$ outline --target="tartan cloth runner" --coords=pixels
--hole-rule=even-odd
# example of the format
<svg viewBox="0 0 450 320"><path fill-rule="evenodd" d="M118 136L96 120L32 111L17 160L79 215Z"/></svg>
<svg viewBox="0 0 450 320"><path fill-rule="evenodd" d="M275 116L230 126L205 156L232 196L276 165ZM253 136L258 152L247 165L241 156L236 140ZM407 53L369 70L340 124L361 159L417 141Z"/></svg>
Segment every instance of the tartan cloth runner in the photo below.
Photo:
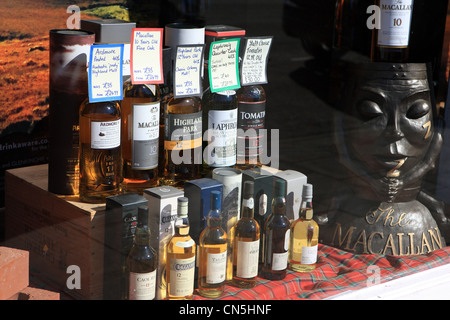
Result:
<svg viewBox="0 0 450 320"><path fill-rule="evenodd" d="M382 283L442 265L450 263L450 247L443 248L424 255L408 256L401 256L354 254L325 245L319 244L316 269L310 273L299 273L288 270L285 279L278 281L268 280L258 277L257 285L251 289L240 289L226 284L224 295L218 299L223 300L288 300L311 299L322 299L350 290L362 289L367 286L370 280L373 284L375 268L382 279L378 283ZM208 300L195 293L194 300Z"/></svg>

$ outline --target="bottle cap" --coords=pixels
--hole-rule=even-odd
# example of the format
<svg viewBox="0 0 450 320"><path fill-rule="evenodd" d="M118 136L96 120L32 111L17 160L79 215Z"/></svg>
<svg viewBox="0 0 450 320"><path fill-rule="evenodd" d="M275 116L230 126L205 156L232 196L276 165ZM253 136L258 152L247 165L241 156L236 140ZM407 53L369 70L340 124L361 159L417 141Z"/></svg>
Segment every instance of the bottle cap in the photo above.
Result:
<svg viewBox="0 0 450 320"><path fill-rule="evenodd" d="M302 197L305 198L312 199L313 195L313 188L312 184L304 184L303 186Z"/></svg>
<svg viewBox="0 0 450 320"><path fill-rule="evenodd" d="M254 194L254 182L252 181L246 181L244 182L243 191L243 198L247 199L252 198L253 198Z"/></svg>
<svg viewBox="0 0 450 320"><path fill-rule="evenodd" d="M138 219L138 224L142 224L147 225L148 223L148 207L146 206L139 206L138 209L138 216L137 221Z"/></svg>
<svg viewBox="0 0 450 320"><path fill-rule="evenodd" d="M211 194L211 210L220 210L221 208L221 192L217 191L212 191Z"/></svg>
<svg viewBox="0 0 450 320"><path fill-rule="evenodd" d="M274 192L274 196L277 197L285 197L286 195L286 181L282 179L278 179L275 181Z"/></svg>
<svg viewBox="0 0 450 320"><path fill-rule="evenodd" d="M177 203L178 203L177 210L177 215L180 217L186 217L188 214L188 198L186 197L179 197Z"/></svg>

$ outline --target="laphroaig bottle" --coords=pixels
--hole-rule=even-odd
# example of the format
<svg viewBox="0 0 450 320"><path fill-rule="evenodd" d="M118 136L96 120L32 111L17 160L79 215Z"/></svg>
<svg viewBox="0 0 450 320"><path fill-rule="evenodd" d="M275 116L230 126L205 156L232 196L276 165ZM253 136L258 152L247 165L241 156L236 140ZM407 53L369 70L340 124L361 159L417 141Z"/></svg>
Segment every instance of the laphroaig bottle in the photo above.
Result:
<svg viewBox="0 0 450 320"><path fill-rule="evenodd" d="M204 109L203 116L203 133L207 132L203 150L203 175L210 177L213 169L219 167L230 167L236 164L237 123L237 95L235 90L227 90L212 93L209 89L204 95L202 99L202 104Z"/></svg>
<svg viewBox="0 0 450 320"><path fill-rule="evenodd" d="M167 104L164 111L165 126L164 129L164 171L162 175L162 183L176 187L183 187L185 181L193 180L201 178L202 156L202 112L201 101L199 97L190 97L176 98L172 97Z"/></svg>
<svg viewBox="0 0 450 320"><path fill-rule="evenodd" d="M274 191L274 196L272 202L272 212L265 223L263 235L264 239L264 260L263 262L261 276L270 280L280 280L285 278L288 261L290 238L290 222L286 215L286 181L278 178L275 182Z"/></svg>
<svg viewBox="0 0 450 320"><path fill-rule="evenodd" d="M400 2L397 0L376 0L375 3L380 9L380 29L374 28L372 32L372 47L371 58L373 61L396 62L407 62L409 53L409 40L414 0L404 0Z"/></svg>
<svg viewBox="0 0 450 320"><path fill-rule="evenodd" d="M183 300L192 299L194 290L194 285L196 250L196 245L194 240L190 237L189 232L188 207L188 198L184 197L178 198L177 219L175 223L175 233L169 242L167 246L166 273L167 291L166 297L170 300Z"/></svg>
<svg viewBox="0 0 450 320"><path fill-rule="evenodd" d="M318 242L319 228L317 223L313 219L313 206L312 204L313 192L311 184L305 184L303 188L302 201L299 213L299 218L292 223L291 230L290 256L289 259L289 268L298 272L309 272L315 270L318 253Z"/></svg>
<svg viewBox="0 0 450 320"><path fill-rule="evenodd" d="M238 103L237 138L237 149L236 168L244 170L261 167L261 154L263 151L262 147L263 131L265 124L265 116L266 96L264 88L260 85L250 85L241 87L237 92Z"/></svg>
<svg viewBox="0 0 450 320"><path fill-rule="evenodd" d="M156 286L156 279L157 257L156 251L150 246L150 230L148 226L148 207L144 206L138 207L137 225L134 238L134 244L129 253L127 259L127 267L129 274L129 281L128 300L152 300L155 298Z"/></svg>
<svg viewBox="0 0 450 320"><path fill-rule="evenodd" d="M198 291L201 296L212 298L216 298L223 295L227 272L227 235L222 227L221 204L221 193L218 191L211 191L211 209L208 214L207 221L207 226L200 235L199 241L198 264L199 268L198 277Z"/></svg>
<svg viewBox="0 0 450 320"><path fill-rule="evenodd" d="M254 189L254 183L251 181L245 181L243 186L241 214L241 218L237 223L235 229L235 235L233 253L233 277L232 284L237 287L244 288L251 288L255 286L257 281L259 258L260 236L260 227L258 223L254 218L254 201L253 197Z"/></svg>
<svg viewBox="0 0 450 320"><path fill-rule="evenodd" d="M90 103L87 98L82 104L80 108L80 175L79 197L81 201L92 203L101 203L105 202L106 197L117 195L121 192L122 170L121 143L121 109L118 101L113 101Z"/></svg>
<svg viewBox="0 0 450 320"><path fill-rule="evenodd" d="M158 164L159 142L160 120L160 94L158 85L148 84L132 84L130 79L125 84L122 105L122 147L123 169L123 190L127 192L132 192L142 194L144 189L151 188L158 185Z"/></svg>

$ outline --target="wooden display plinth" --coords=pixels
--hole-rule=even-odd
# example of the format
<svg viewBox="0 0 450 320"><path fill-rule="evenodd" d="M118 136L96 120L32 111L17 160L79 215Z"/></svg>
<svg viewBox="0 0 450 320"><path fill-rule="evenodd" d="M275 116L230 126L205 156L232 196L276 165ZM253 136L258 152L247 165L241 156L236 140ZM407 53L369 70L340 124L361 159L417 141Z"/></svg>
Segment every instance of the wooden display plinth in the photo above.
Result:
<svg viewBox="0 0 450 320"><path fill-rule="evenodd" d="M8 246L30 251L30 271L58 290L76 299L102 299L103 275L104 223L105 205L87 204L76 201L75 197L61 196L48 192L47 188L48 180L48 164L8 170L5 174L5 239Z"/></svg>

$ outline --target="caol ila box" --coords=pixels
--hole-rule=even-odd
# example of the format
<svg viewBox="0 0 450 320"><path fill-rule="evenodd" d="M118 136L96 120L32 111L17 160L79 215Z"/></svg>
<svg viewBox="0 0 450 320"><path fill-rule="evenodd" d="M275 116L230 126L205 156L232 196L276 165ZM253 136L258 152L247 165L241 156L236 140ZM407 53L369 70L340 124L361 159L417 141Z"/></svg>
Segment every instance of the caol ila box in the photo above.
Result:
<svg viewBox="0 0 450 320"><path fill-rule="evenodd" d="M163 186L144 190L144 197L148 200L149 214L149 226L151 234L151 246L157 251L157 270L156 293L156 299L161 300L165 299L166 295L165 268L166 260L166 246L175 232L174 226L177 215L177 198L185 196L182 190L169 186Z"/></svg>
<svg viewBox="0 0 450 320"><path fill-rule="evenodd" d="M291 222L298 219L299 215L299 211L301 203L302 197L303 185L307 183L307 176L300 172L293 170L284 170L286 171L281 171L275 174L275 178L280 178L286 181L286 215Z"/></svg>
<svg viewBox="0 0 450 320"><path fill-rule="evenodd" d="M184 194L189 200L188 213L190 228L190 235L197 244L201 233L206 227L208 213L211 205L210 201L212 191L219 191L222 195L223 191L223 184L216 180L208 178L203 178L185 182L184 189Z"/></svg>
<svg viewBox="0 0 450 320"><path fill-rule="evenodd" d="M257 168L258 169L251 169L242 171L242 185L247 181L254 181L254 219L259 223L261 233L260 238L260 262L263 258L262 252L263 254L263 240L262 242L263 236L264 226L265 222L272 211L273 186L274 176L271 174L266 174L261 172L261 169Z"/></svg>
<svg viewBox="0 0 450 320"><path fill-rule="evenodd" d="M106 198L105 226L104 268L103 296L105 300L115 300L124 298L127 290L127 281L126 274L123 267L126 266L126 259L134 241L134 237L137 221L138 206L147 206L148 202L145 198L137 194L130 193Z"/></svg>

